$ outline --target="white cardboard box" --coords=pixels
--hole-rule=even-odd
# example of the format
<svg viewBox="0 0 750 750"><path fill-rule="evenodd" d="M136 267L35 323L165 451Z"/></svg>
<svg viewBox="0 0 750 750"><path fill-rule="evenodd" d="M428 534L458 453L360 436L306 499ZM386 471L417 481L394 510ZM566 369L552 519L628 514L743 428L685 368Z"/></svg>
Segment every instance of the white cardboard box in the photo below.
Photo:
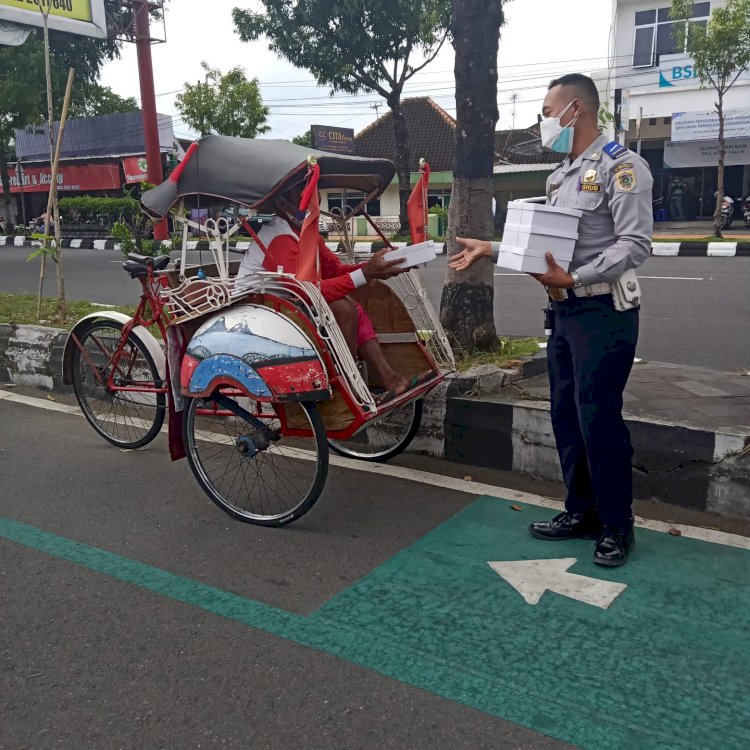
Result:
<svg viewBox="0 0 750 750"><path fill-rule="evenodd" d="M520 249L509 246L501 245L498 257L497 266L508 269L528 273L544 273L548 270L546 260L543 255L532 255L525 253ZM556 262L567 272L569 265L569 261L561 261L556 259ZM521 252L513 252L516 250L521 250Z"/></svg>
<svg viewBox="0 0 750 750"><path fill-rule="evenodd" d="M383 256L385 260L395 260L402 259L405 261L396 267L398 268L407 268L417 266L428 262L435 259L436 254L434 241L428 239L428 241L395 249L390 251Z"/></svg>
<svg viewBox="0 0 750 750"><path fill-rule="evenodd" d="M582 214L580 210L522 202L509 202L506 220L497 266L532 273L543 273L548 269L544 256L546 252L551 252L558 264L567 272L578 236L578 223Z"/></svg>

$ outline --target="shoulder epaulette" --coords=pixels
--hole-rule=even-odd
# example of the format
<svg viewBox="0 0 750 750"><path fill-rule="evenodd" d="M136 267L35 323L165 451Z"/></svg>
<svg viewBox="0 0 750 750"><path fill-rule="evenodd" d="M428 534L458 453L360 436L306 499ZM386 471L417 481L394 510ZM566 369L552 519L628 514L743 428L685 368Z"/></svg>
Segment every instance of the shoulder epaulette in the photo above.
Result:
<svg viewBox="0 0 750 750"><path fill-rule="evenodd" d="M624 146L620 144L615 141L612 141L605 145L602 150L611 158L614 160L618 159L628 153L628 149Z"/></svg>

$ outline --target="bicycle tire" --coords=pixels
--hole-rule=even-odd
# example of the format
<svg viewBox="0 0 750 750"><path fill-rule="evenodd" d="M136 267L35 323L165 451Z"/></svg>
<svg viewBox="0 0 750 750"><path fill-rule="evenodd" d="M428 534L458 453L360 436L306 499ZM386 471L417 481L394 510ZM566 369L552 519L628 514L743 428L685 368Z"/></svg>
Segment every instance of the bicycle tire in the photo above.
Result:
<svg viewBox="0 0 750 750"><path fill-rule="evenodd" d="M396 409L360 432L351 439L346 441L339 441L332 439L328 439L328 444L333 451L342 456L353 459L371 462L385 462L404 451L412 441L420 426L423 413L423 399L418 399ZM403 411L409 408L414 409L411 418L402 420L405 427L401 432L397 432L395 440L388 440L389 436L393 434L394 430L388 430L388 424L398 426L397 421L400 413L403 418ZM372 447L372 450L365 450L364 446Z"/></svg>
<svg viewBox="0 0 750 750"><path fill-rule="evenodd" d="M302 480L301 499L275 505L272 496L274 486L277 493L290 489L292 495L297 496L295 477L303 473L305 460L309 464L310 458L299 458L308 450L291 447L284 449L274 443L249 456L242 447L261 431L252 424L248 433L247 422L237 417L203 417L201 426L196 426L203 399L191 398L183 422L183 436L189 465L200 486L216 505L236 520L261 526L280 527L296 521L312 508L324 488L328 472L329 456L323 421L315 405L311 403L300 404L309 422L314 437L304 440L304 445L314 448L314 469L308 478ZM270 414L267 422L270 429L278 421ZM221 475L217 479L209 461ZM282 436L281 441L294 442ZM264 498L269 507L264 511ZM200 443L209 445L205 451ZM256 403L243 398L242 402ZM279 477L283 470L284 478Z"/></svg>
<svg viewBox="0 0 750 750"><path fill-rule="evenodd" d="M136 449L147 445L158 435L164 423L166 407L166 397L164 393L149 393L110 391L93 375L90 365L82 355L80 349L76 347L73 354L73 389L79 405L85 417L97 433L109 442L121 448ZM102 362L115 351L121 337L123 325L119 321L107 320L94 321L81 332L79 340L84 347L97 336L93 350L88 350L92 363ZM136 362L142 362L143 372L147 377L137 382L149 383L159 387L163 384L152 356L141 342L131 332L125 345L133 355L129 371L129 375ZM105 379L107 375L102 367L98 369Z"/></svg>

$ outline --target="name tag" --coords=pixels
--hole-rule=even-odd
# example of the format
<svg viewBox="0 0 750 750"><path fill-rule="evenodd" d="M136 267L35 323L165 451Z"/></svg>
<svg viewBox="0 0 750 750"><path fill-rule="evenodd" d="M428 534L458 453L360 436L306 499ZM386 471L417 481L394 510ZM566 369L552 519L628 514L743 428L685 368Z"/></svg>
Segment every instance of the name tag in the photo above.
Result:
<svg viewBox="0 0 750 750"><path fill-rule="evenodd" d="M581 191L586 192L601 192L601 185L599 184L583 183L580 188Z"/></svg>

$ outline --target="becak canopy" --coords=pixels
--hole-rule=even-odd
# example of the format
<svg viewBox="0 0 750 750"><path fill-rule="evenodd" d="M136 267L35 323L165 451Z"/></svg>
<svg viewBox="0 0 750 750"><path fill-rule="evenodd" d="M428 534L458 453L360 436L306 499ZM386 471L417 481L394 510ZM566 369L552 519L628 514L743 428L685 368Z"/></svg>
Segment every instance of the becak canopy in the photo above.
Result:
<svg viewBox="0 0 750 750"><path fill-rule="evenodd" d="M343 188L370 193L375 190L379 196L392 181L395 174L395 165L389 160L334 154L300 146L285 140L251 139L214 135L208 135L191 145L184 159L164 183L142 194L141 205L145 212L155 218L163 218L177 201L184 199L187 207L196 207L199 203L222 201L234 202L252 209L261 210L269 205L274 198L294 190L300 194L307 175L309 156L314 156L320 168L318 189Z"/></svg>

